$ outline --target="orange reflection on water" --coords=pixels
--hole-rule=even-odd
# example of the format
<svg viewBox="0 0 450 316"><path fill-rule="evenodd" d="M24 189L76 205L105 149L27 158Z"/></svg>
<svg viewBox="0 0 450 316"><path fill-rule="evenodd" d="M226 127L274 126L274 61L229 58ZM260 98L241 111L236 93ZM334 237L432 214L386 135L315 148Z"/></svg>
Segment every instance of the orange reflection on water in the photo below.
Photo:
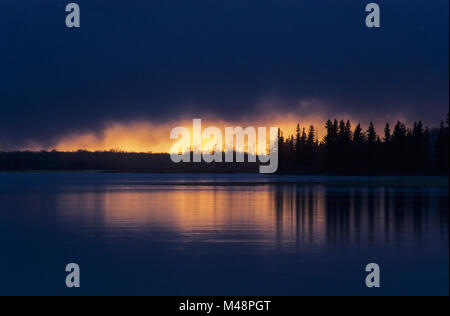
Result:
<svg viewBox="0 0 450 316"><path fill-rule="evenodd" d="M438 223L432 220L428 220L426 216L437 216L429 213L439 208L436 203L443 203L436 199L431 199L426 195L416 195L413 200L406 194L385 188L351 188L341 192L339 188L329 188L321 185L307 186L278 186L274 185L252 186L224 186L204 185L198 186L168 185L164 186L140 185L127 186L123 185L108 185L104 189L58 194L58 213L63 221L91 223L93 227L103 227L107 236L119 236L124 232L130 233L151 232L164 230L170 232L187 242L194 241L219 243L226 242L249 243L262 246L296 250L326 245L343 243L348 244L362 244L401 242L405 236L413 234L440 234L448 243L448 231L444 225L440 231L435 227ZM437 214L444 220L448 220L448 213Z"/></svg>
<svg viewBox="0 0 450 316"><path fill-rule="evenodd" d="M78 212L60 212L62 216L72 220L77 219L87 221L101 222L104 227L118 231L122 229L136 232L154 229L169 229L183 234L186 241L193 239L204 239L209 242L257 242L254 238L247 240L250 234L258 235L258 243L275 246L281 242L290 243L296 242L300 229L302 235L309 235L309 242L323 242L324 225L323 214L323 197L319 194L301 201L313 207L310 211L299 213L294 210L294 205L280 202L280 196L269 186L247 186L239 187L217 186L181 186L109 186L104 190L97 192L64 193L59 196L59 206L61 210L74 209Z"/></svg>

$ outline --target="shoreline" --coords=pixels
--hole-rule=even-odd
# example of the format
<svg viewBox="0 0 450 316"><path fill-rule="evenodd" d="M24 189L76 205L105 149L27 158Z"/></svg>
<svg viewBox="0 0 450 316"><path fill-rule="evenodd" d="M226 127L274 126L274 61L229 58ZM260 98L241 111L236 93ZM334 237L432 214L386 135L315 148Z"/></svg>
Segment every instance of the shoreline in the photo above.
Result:
<svg viewBox="0 0 450 316"><path fill-rule="evenodd" d="M323 175L271 174L270 175L254 173L140 173L118 172L90 171L10 171L6 172L0 171L0 180L20 180L19 178L23 176L35 176L38 181L40 176L44 177L49 176L51 181L62 179L66 176L70 179L71 176L81 176L80 181L94 181L99 184L106 183L113 185L119 185L124 183L121 180L133 185L170 186L249 186L257 186L274 185L279 186L314 185L358 186L377 187L375 186L402 187L432 187L449 188L449 176L443 176L391 175L387 176L373 175ZM48 178L43 178L42 181L48 181ZM82 176L86 176L85 180Z"/></svg>

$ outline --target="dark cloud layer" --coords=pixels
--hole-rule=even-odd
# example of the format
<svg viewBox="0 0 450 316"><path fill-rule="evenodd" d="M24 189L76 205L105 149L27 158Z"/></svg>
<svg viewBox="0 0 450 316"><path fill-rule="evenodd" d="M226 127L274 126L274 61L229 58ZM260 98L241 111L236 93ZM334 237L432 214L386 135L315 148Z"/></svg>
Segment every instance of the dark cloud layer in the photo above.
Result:
<svg viewBox="0 0 450 316"><path fill-rule="evenodd" d="M364 7L369 1L234 0L222 1L201 0L187 1L178 0L138 1L77 0L81 10L81 29L67 29L64 25L66 0L2 0L0 4L0 146L9 147L31 139L50 144L64 133L101 129L105 122L144 119L159 122L179 117L210 115L233 120L259 113L262 100L275 100L272 107L263 107L268 112L293 112L301 100L318 100L327 106L325 116L348 114L361 119L399 117L436 122L448 112L448 24L449 0L413 0L379 1L382 9L382 29L366 29ZM305 111L314 113L315 107L308 107Z"/></svg>

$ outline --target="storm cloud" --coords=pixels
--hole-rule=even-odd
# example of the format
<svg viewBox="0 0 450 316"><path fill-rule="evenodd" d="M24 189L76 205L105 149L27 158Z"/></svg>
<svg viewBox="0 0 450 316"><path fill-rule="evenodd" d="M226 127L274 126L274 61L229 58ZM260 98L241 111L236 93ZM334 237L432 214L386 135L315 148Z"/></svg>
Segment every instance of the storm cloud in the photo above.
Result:
<svg viewBox="0 0 450 316"><path fill-rule="evenodd" d="M366 1L235 0L223 1L200 0L190 1L173 0L127 1L77 0L81 10L81 29L70 29L65 26L65 0L1 0L0 8L0 148L12 148L34 142L48 146L69 134L101 131L110 122L124 123L139 120L160 123L195 117L213 117L234 122L273 115L286 115L330 117L347 115L358 120L422 120L429 124L437 124L448 111L449 28L448 24L449 4L447 0L420 1L416 0L378 1L381 7L381 29L369 29L364 25Z"/></svg>

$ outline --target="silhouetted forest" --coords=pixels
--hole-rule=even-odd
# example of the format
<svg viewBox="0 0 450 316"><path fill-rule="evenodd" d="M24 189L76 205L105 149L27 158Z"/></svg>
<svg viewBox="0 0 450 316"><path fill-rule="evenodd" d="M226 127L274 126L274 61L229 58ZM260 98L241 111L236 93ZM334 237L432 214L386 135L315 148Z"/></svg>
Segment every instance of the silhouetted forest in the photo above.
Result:
<svg viewBox="0 0 450 316"><path fill-rule="evenodd" d="M322 141L318 140L315 126L310 126L307 130L297 125L296 135L285 136L279 130L279 155L280 163L279 172L304 173L359 174L425 174L448 175L449 133L449 119L447 114L446 122L442 121L438 128L429 128L424 126L421 121L416 122L409 128L399 121L393 126L386 124L381 134L377 132L372 121L366 129L359 124L354 129L349 121L327 120L326 125L326 134Z"/></svg>
<svg viewBox="0 0 450 316"><path fill-rule="evenodd" d="M196 173L200 172L211 173L257 173L259 164L253 163L173 163L170 158L170 154L134 153L129 153L112 150L111 151L93 152L80 150L76 152L43 151L39 152L24 151L18 152L0 152L0 171L23 171L32 170L55 171L95 171L128 172L163 173Z"/></svg>
<svg viewBox="0 0 450 316"><path fill-rule="evenodd" d="M436 128L427 128L419 121L409 128L399 121L392 128L388 123L380 135L371 122L367 128L363 128L359 123L354 129L349 121L328 120L325 125L327 133L321 141L317 138L316 127L302 128L297 124L296 135L285 136L279 130L279 173L312 174L422 175L448 175L449 167L448 157L449 151L449 116ZM259 163L172 163L169 154L128 153L115 151L99 152L80 151L75 152L41 151L0 152L0 171L13 171L44 170L53 171L98 170L116 172L162 172L166 173L187 172L232 173L248 172L257 173L259 169Z"/></svg>

